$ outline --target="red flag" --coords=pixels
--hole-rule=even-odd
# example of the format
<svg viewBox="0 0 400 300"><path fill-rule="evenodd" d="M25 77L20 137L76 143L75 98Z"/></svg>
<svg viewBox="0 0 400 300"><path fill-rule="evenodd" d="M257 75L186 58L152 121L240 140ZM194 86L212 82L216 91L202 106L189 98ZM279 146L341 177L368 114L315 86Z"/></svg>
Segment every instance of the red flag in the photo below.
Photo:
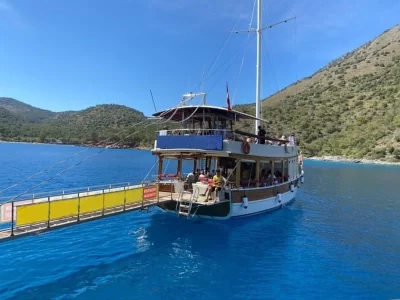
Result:
<svg viewBox="0 0 400 300"><path fill-rule="evenodd" d="M231 109L230 98L229 97L228 84L226 84L227 94L227 101L226 99L227 102L229 112Z"/></svg>

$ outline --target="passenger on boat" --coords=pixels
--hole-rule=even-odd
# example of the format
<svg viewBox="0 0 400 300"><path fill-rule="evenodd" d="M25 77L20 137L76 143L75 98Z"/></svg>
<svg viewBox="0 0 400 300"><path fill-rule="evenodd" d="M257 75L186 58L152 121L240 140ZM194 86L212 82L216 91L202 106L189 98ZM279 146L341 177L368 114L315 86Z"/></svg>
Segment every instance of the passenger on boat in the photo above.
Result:
<svg viewBox="0 0 400 300"><path fill-rule="evenodd" d="M188 179L190 178L192 178L190 177L194 178L194 174L191 172L189 172L186 177L186 181L190 180Z"/></svg>
<svg viewBox="0 0 400 300"><path fill-rule="evenodd" d="M295 135L292 133L289 137L289 142L290 146L295 146Z"/></svg>
<svg viewBox="0 0 400 300"><path fill-rule="evenodd" d="M267 181L269 185L277 184L278 182L276 176L271 174L271 173L269 170L269 174L267 178Z"/></svg>
<svg viewBox="0 0 400 300"><path fill-rule="evenodd" d="M198 182L199 180L200 171L201 170L197 169L194 175L194 183Z"/></svg>
<svg viewBox="0 0 400 300"><path fill-rule="evenodd" d="M261 144L265 144L265 139L266 133L265 129L260 126L258 126L258 131L257 135L261 137L258 139L258 143Z"/></svg>
<svg viewBox="0 0 400 300"><path fill-rule="evenodd" d="M267 186L267 180L265 169L262 169L259 180L260 186L265 186L263 187Z"/></svg>
<svg viewBox="0 0 400 300"><path fill-rule="evenodd" d="M212 200L211 196L211 192L212 193L221 191L223 184L225 184L227 180L222 176L220 170L216 170L216 174L213 178L211 183L208 187L206 193L206 198L205 202L208 202L208 200ZM217 202L218 197L216 197L215 199Z"/></svg>
<svg viewBox="0 0 400 300"><path fill-rule="evenodd" d="M204 172L203 168L202 170L200 170L199 180L201 181L205 179L206 177L204 173Z"/></svg>
<svg viewBox="0 0 400 300"><path fill-rule="evenodd" d="M275 170L274 174L276 179L276 183L278 183L282 182L283 179L281 171L277 170Z"/></svg>

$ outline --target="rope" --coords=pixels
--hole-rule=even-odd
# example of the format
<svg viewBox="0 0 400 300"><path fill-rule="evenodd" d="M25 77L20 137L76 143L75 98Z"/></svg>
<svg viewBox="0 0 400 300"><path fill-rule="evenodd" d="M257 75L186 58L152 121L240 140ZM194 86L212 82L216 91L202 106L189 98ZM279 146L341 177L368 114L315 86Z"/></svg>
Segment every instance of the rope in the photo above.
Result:
<svg viewBox="0 0 400 300"><path fill-rule="evenodd" d="M250 31L252 25L255 11L256 5L257 0L255 0L253 5L253 9L250 22L249 25L249 27L248 27Z"/></svg>
<svg viewBox="0 0 400 300"><path fill-rule="evenodd" d="M249 46L250 33L248 33L247 40L247 44L246 44L242 60L239 72L235 86L235 87L232 100L232 106L234 105L236 92L238 88L239 84L240 77L244 63L245 57L247 52L248 44Z"/></svg>
<svg viewBox="0 0 400 300"><path fill-rule="evenodd" d="M218 79L214 84L209 90L207 93L210 93L213 89L218 83L229 69L231 68L233 64L236 60L240 54L240 49L236 54L230 65L229 64L227 68L226 68ZM247 41L248 43L250 39ZM251 38L253 37L249 37Z"/></svg>
<svg viewBox="0 0 400 300"><path fill-rule="evenodd" d="M223 44L220 50L216 56L214 58L212 63L210 67L207 71L202 78L201 82L199 84L198 83L194 89L191 90L195 91L196 90L203 85L206 80L213 74L217 71L211 72L219 58L223 51L230 37L234 31L235 28L240 18L240 15L235 22L233 26L231 31L230 31L225 39Z"/></svg>
<svg viewBox="0 0 400 300"><path fill-rule="evenodd" d="M167 170L170 160L168 159L167 163L164 170L164 174L168 173L167 172Z"/></svg>
<svg viewBox="0 0 400 300"><path fill-rule="evenodd" d="M248 27L249 31L247 37L247 41L245 47L243 56L239 72L236 82L235 87L233 94L232 101L232 105L234 105L235 99L235 97L239 84L240 77L244 63L245 58L247 51L247 49L249 44L250 32L251 27L252 29L252 25L254 18L254 16L256 5L257 0L255 0L253 5L252 16L251 14L250 22Z"/></svg>
<svg viewBox="0 0 400 300"><path fill-rule="evenodd" d="M146 175L142 181L142 183L144 183L146 179L152 171L157 164L158 164L159 160L158 158L157 160L150 170Z"/></svg>
<svg viewBox="0 0 400 300"><path fill-rule="evenodd" d="M91 148L86 148L85 150L79 151L68 157L60 161L41 171L31 175L20 181L2 190L0 190L0 195L6 191L12 188L16 187L29 180L33 178L50 170L58 165L62 164L62 163L66 162L76 156L89 150ZM127 130L128 128L135 127L147 121L148 120L144 120L142 121L134 124L129 127L122 130L114 134L110 137L99 142L95 144L95 146L99 146L99 145L108 141L114 136L118 135ZM163 116L175 108L177 110L178 106L175 107L167 110L161 113L160 116ZM161 121L159 120L149 124L150 127L150 125L154 125L157 123ZM175 112L172 116L177 112L175 110ZM128 137L132 135L132 134L128 136Z"/></svg>
<svg viewBox="0 0 400 300"><path fill-rule="evenodd" d="M234 172L241 161L239 159L235 166L233 170L226 180L229 181L230 178Z"/></svg>
<svg viewBox="0 0 400 300"><path fill-rule="evenodd" d="M218 54L215 58L212 64L211 65L210 69L208 70L206 74L209 73L211 73L212 70L219 58L227 43L227 42L232 34L240 18L240 16L239 16L234 24L233 28L232 29L229 33L225 40L223 45Z"/></svg>
<svg viewBox="0 0 400 300"><path fill-rule="evenodd" d="M295 46L295 51L297 47L297 18L295 18L295 31L294 36L295 42L294 40ZM295 64L296 64L295 70L296 74L296 79L297 81L299 77L298 72L298 55L296 55L296 60ZM296 86L296 96L298 93L298 83ZM296 51L295 52L296 54Z"/></svg>
<svg viewBox="0 0 400 300"><path fill-rule="evenodd" d="M100 154L111 147L117 145L122 141L135 134L141 131L142 130L138 130L126 136L115 143L107 146L99 151L87 157L81 161L65 169L53 176L49 178L21 193L14 197L10 200L2 203L2 204L6 203L11 202L23 195L38 187L43 185L44 184L61 175L69 170L74 168L78 166L87 160L95 156ZM165 123L170 121L176 113L178 109L178 107L176 107L174 112L171 116L171 117L161 123ZM180 122L183 122L189 119L196 113L200 106L197 106L197 107L191 115L185 119ZM146 128L158 122L154 122L145 126L144 128ZM171 111L172 109L168 110Z"/></svg>
<svg viewBox="0 0 400 300"><path fill-rule="evenodd" d="M68 157L58 162L39 172L31 175L20 181L2 190L0 190L0 195L6 191L10 189L18 186L32 178L45 172L48 171L56 166L61 164L71 159L76 156L89 150L91 148L86 148L85 150L79 151ZM97 143L96 146L97 146L111 139L113 137L111 137ZM143 123L148 120L144 120L140 122L133 125L131 126L137 126ZM115 134L116 135L124 131L121 131Z"/></svg>

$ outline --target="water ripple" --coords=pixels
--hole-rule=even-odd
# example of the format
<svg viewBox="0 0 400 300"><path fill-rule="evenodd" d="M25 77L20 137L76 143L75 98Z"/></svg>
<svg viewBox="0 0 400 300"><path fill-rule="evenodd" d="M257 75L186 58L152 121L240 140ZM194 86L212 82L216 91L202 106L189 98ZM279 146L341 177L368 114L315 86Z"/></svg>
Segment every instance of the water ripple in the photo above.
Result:
<svg viewBox="0 0 400 300"><path fill-rule="evenodd" d="M219 299L223 298L244 299L311 299L318 298L341 299L345 298L386 299L399 297L400 291L400 231L400 205L396 187L400 178L398 169L387 167L346 165L329 163L307 162L307 177L294 204L276 212L243 219L220 222L201 220L187 220L153 210L148 213L133 212L61 229L0 244L0 293L1 299L174 299ZM95 165L87 166L87 174L57 182L56 187L72 185L77 178L83 182L130 181L135 172L127 167L127 160L142 170L153 164L152 157L145 151L121 151L108 154L107 159L97 160ZM47 160L43 158L37 159L48 165L58 157L53 152L47 150L42 153L53 153ZM18 161L7 165L11 170ZM109 170L99 173L99 168ZM30 167L35 168L36 164L32 162ZM4 180L2 184L8 184L9 180Z"/></svg>

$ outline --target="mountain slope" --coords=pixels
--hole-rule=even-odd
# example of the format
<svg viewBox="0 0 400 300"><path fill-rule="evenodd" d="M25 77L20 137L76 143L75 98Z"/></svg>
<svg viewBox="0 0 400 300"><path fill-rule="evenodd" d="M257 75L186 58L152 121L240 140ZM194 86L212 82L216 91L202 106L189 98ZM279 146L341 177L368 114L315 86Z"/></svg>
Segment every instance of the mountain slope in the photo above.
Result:
<svg viewBox="0 0 400 300"><path fill-rule="evenodd" d="M127 130L117 138L112 139L112 141L117 141L137 129L133 125L147 120L144 114L134 109L125 106L111 104L113 105L98 105L78 112L60 113L54 118L48 121L43 128L46 136L51 137L57 137L62 140L79 142L79 140L95 142L109 138L126 127ZM144 139L146 135L142 135L140 138L136 135L124 142L131 144L141 143Z"/></svg>
<svg viewBox="0 0 400 300"><path fill-rule="evenodd" d="M27 121L32 122L41 122L49 118L53 117L56 113L46 110L34 107L12 98L0 97L0 108L3 108L11 113L16 116Z"/></svg>
<svg viewBox="0 0 400 300"><path fill-rule="evenodd" d="M292 85L263 101L263 117L268 120L267 131L277 136L295 133L305 154L310 156L337 155L355 158L364 158L400 161L400 26L398 25L366 44L336 60L314 74ZM112 137L111 141L116 142L129 134L140 130L140 134L135 134L122 142L131 146L147 146L153 143L155 126L141 127L132 125L145 120L145 116L136 110L121 105L100 105L76 112L55 113L30 106L11 98L0 98L0 138L7 140L30 141L53 141L60 140L65 143L92 143ZM248 104L234 107L239 110L254 114L255 106ZM252 132L253 122L243 122L241 128ZM115 134L123 130L120 135Z"/></svg>
<svg viewBox="0 0 400 300"><path fill-rule="evenodd" d="M276 135L288 134L295 132L305 153L310 156L329 155L339 155L354 158L366 158L392 160L400 160L400 26L397 25L370 42L334 61L327 66L311 76L288 87L263 101L263 117L268 121L267 130ZM238 108L254 114L254 105Z"/></svg>
<svg viewBox="0 0 400 300"><path fill-rule="evenodd" d="M131 108L120 105L100 105L86 109L81 111L56 113L36 108L25 104L17 100L9 98L0 98L0 139L14 141L41 142L58 142L75 144L94 143L107 139L111 142L117 142L128 135L134 132L140 131L140 135L136 133L128 138L123 140L122 144L133 146L145 146L153 143L155 126L139 127L134 125L140 123L144 125L148 124L143 113Z"/></svg>

